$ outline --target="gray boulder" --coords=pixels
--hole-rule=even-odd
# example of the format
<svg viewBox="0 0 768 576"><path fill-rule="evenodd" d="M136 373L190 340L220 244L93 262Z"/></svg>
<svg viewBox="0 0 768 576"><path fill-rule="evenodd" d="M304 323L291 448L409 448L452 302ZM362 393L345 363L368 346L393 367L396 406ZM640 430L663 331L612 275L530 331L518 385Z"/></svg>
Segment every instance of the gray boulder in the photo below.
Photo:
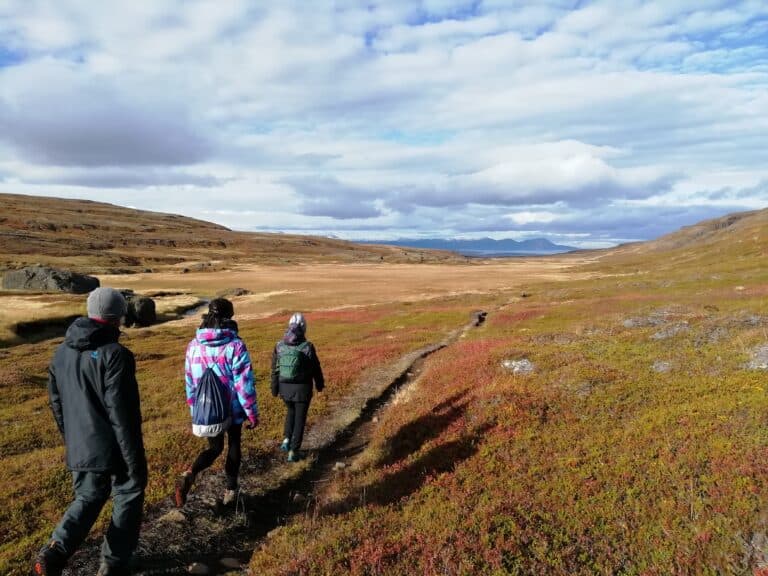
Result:
<svg viewBox="0 0 768 576"><path fill-rule="evenodd" d="M656 360L652 366L652 370L657 373L666 373L672 371L672 365L669 361Z"/></svg>
<svg viewBox="0 0 768 576"><path fill-rule="evenodd" d="M660 330L651 336L652 339L657 340L662 340L669 339L684 333L687 333L690 329L688 322L684 321L672 325L664 327Z"/></svg>
<svg viewBox="0 0 768 576"><path fill-rule="evenodd" d="M41 292L65 292L77 294L83 294L88 293L101 285L98 278L68 271L44 266L33 266L15 270L4 273L2 285L5 290L21 290Z"/></svg>
<svg viewBox="0 0 768 576"><path fill-rule="evenodd" d="M154 300L148 297L136 295L131 291L122 291L126 299L128 306L127 313L125 319L125 325L128 327L134 326L143 327L151 326L157 322L156 305Z"/></svg>
<svg viewBox="0 0 768 576"><path fill-rule="evenodd" d="M768 342L767 344L763 344L756 347L751 351L751 360L747 363L746 368L750 370L768 370Z"/></svg>
<svg viewBox="0 0 768 576"><path fill-rule="evenodd" d="M517 360L506 359L501 362L502 367L509 372L516 374L530 374L534 372L536 366L529 360L525 358Z"/></svg>

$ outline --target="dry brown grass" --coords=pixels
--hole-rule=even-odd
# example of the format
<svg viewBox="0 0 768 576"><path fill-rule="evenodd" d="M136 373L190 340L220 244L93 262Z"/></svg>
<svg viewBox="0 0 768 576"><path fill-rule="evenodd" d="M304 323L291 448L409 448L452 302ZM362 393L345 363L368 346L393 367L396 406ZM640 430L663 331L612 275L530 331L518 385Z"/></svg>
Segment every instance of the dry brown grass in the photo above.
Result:
<svg viewBox="0 0 768 576"><path fill-rule="evenodd" d="M57 318L64 318L84 312L84 297L69 295L24 295L16 293L0 294L0 343L14 343L18 341L15 326L21 322L27 322Z"/></svg>
<svg viewBox="0 0 768 576"><path fill-rule="evenodd" d="M481 261L474 265L386 264L309 264L290 266L240 266L234 269L215 272L131 274L99 276L103 286L132 289L139 293L169 292L181 294L156 298L158 314L167 315L178 309L191 306L201 297L210 297L232 288L245 288L252 294L232 298L240 318L245 320L259 318L279 312L297 309L340 309L394 302L416 302L454 296L479 295L524 289L530 283L581 278L586 275L571 270L587 260L583 257L559 257ZM57 295L27 295L0 292L0 342L15 342L14 326L20 322L66 317L84 311L85 296ZM197 315L174 322L189 325L199 322Z"/></svg>
<svg viewBox="0 0 768 576"><path fill-rule="evenodd" d="M233 270L214 273L110 275L100 277L104 285L131 288L139 292L186 290L202 295L210 295L228 288L241 287L250 290L253 295L234 298L243 314L260 314L294 308L334 308L400 301L419 301L454 295L481 294L509 290L518 290L533 282L548 280L557 281L584 277L570 269L584 262L583 258L565 257L540 258L482 261L474 265L384 264L308 264L293 266L243 266Z"/></svg>

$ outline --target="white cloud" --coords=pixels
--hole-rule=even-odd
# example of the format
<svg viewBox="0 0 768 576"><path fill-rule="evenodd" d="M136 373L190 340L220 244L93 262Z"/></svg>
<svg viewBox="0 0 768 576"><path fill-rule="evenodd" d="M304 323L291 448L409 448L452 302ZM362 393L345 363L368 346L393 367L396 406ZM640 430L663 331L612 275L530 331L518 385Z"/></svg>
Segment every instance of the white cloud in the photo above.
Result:
<svg viewBox="0 0 768 576"><path fill-rule="evenodd" d="M672 216L658 220L671 228L708 212L696 207L710 201L727 210L765 205L765 134L768 127L767 6L756 0L646 3L634 0L596 1L574 10L567 1L523 2L437 0L284 2L272 4L159 1L116 4L69 0L59 2L15 0L0 5L0 168L7 191L84 196L209 217L237 227L263 226L392 235L411 232L522 234L533 232L575 234L574 219L594 223L595 235L618 234L627 204L663 207ZM200 190L200 200L190 201L190 190ZM648 235L659 227L634 227Z"/></svg>

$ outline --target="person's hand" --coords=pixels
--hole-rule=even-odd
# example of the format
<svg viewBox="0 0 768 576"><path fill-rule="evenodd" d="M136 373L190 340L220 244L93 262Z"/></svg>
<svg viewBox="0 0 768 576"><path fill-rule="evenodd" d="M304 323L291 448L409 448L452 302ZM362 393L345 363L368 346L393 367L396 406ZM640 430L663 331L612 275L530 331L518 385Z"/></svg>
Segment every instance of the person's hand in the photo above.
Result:
<svg viewBox="0 0 768 576"><path fill-rule="evenodd" d="M249 420L245 425L246 429L251 430L258 426L259 422L258 417L254 417L254 418Z"/></svg>

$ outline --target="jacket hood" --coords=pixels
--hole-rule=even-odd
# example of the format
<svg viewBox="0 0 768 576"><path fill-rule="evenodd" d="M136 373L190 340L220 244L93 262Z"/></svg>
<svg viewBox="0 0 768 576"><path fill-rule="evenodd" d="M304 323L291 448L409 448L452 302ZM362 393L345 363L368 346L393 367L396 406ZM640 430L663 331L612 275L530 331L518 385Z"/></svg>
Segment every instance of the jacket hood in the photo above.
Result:
<svg viewBox="0 0 768 576"><path fill-rule="evenodd" d="M197 329L196 336L197 342L203 345L210 346L220 346L228 343L237 338L237 332L230 328L221 328L217 329L205 328Z"/></svg>
<svg viewBox="0 0 768 576"><path fill-rule="evenodd" d="M118 341L120 333L119 328L108 324L101 323L86 317L82 317L75 320L67 330L64 343L70 348L78 350L94 350L106 344L114 343Z"/></svg>
<svg viewBox="0 0 768 576"><path fill-rule="evenodd" d="M306 340L304 330L303 331L299 325L291 325L284 335L283 340L286 344L291 345L296 345L301 343Z"/></svg>

